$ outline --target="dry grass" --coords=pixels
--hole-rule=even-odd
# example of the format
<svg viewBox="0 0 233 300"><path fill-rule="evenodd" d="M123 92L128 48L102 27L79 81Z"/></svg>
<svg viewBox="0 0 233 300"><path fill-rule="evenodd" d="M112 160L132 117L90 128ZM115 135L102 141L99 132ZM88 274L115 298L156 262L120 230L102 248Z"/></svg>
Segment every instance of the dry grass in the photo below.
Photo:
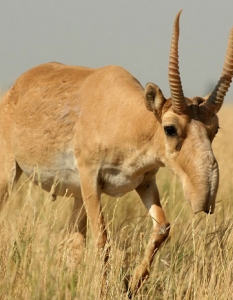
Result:
<svg viewBox="0 0 233 300"><path fill-rule="evenodd" d="M48 195L30 183L23 183L27 178L23 178L1 213L0 220L1 243L0 248L0 299L50 300L54 299L98 299L101 284L102 272L102 260L93 251L91 236L87 238L87 248L83 251L81 238L76 235L67 236L66 227L72 203L72 199L60 198L52 203ZM159 251L153 264L150 278L134 299L219 299L232 299L233 291L233 198L233 131L233 107L225 106L220 113L220 130L214 142L214 150L219 163L221 177L216 210L214 216L207 216L203 214L193 215L189 206L183 198L179 183L165 169L160 171L158 179L162 201L167 217L172 225L170 238ZM111 247L108 282L108 293L101 299L125 299L123 280L124 276L131 274L133 269L138 262L143 252L149 234L151 230L151 221L148 217L146 211L135 194L131 193L120 199L103 198L103 203L109 235L109 243Z"/></svg>

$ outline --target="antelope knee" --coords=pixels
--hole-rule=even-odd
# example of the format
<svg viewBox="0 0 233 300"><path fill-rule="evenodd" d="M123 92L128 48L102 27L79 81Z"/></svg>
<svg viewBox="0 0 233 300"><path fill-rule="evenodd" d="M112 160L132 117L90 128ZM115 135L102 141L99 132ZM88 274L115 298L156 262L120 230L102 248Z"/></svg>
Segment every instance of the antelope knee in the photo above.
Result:
<svg viewBox="0 0 233 300"><path fill-rule="evenodd" d="M152 242L157 243L157 242L161 243L163 242L168 238L170 230L170 225L169 223L165 223L165 224L158 226L157 225L155 229L154 230L155 235L154 236L154 241Z"/></svg>

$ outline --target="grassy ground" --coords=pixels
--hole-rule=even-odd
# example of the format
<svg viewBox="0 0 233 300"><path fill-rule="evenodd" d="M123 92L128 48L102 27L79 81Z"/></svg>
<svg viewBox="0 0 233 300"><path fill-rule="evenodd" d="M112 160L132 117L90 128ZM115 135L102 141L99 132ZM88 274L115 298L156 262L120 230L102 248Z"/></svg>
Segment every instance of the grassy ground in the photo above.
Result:
<svg viewBox="0 0 233 300"><path fill-rule="evenodd" d="M67 236L65 231L73 199L61 198L52 203L48 195L30 183L24 176L0 214L0 233L1 237L0 250L0 299L50 300L54 299L98 299L101 284L102 272L101 259L94 254L91 237L88 238L86 251L82 251L82 242L77 235ZM164 169L159 172L158 183L164 209L168 219L172 226L170 237L158 253L152 266L150 278L134 299L225 299L232 299L233 291L233 191L233 107L224 106L220 113L220 129L213 146L220 168L220 186L218 194L216 211L214 215L208 216L203 214L193 215L189 206L183 198L179 182ZM125 299L123 280L124 276L132 274L133 269L139 261L147 241L147 237L151 230L151 222L144 207L133 192L122 198L116 199L104 198L103 203L111 247L109 276L108 281L108 294L100 299Z"/></svg>

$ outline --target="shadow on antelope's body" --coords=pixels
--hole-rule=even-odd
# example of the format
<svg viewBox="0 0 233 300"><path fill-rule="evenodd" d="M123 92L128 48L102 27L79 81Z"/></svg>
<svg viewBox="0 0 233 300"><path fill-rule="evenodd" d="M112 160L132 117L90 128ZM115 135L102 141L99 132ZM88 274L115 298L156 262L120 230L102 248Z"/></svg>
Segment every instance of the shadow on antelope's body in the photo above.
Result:
<svg viewBox="0 0 233 300"><path fill-rule="evenodd" d="M107 238L100 202L101 194L105 193L112 196L120 196L135 189L150 213L153 223L153 229L141 263L135 270L129 285L129 297L137 290L142 282L148 275L148 270L156 252L169 234L169 226L160 203L155 177L160 167L166 166L179 177L185 194L195 213L202 211L213 213L219 178L218 167L211 145L219 126L216 114L220 109L231 81L233 70L233 30L230 35L227 52L221 77L215 88L210 95L204 98L198 97L191 99L184 97L179 73L178 50L180 12L175 19L169 59L169 80L172 98L166 100L160 89L155 84L149 83L145 88L129 73L119 66L109 66L97 69L65 65L57 63L49 63L38 66L23 74L6 94L0 104L0 161L1 165L0 176L0 197L3 202L22 172L34 178L35 184L40 181L42 188L50 192L53 185L53 196L66 194L74 196L74 206L70 222L70 230L76 227L77 216L81 214L81 219L78 223L78 229L85 237L87 216L97 248L104 248Z"/></svg>

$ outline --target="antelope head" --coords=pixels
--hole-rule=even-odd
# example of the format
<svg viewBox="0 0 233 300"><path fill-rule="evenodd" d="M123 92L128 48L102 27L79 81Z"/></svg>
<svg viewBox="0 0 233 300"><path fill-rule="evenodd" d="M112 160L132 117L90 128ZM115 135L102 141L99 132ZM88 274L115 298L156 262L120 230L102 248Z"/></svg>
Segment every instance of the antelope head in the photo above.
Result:
<svg viewBox="0 0 233 300"><path fill-rule="evenodd" d="M179 34L179 25L180 11L177 15L174 24L173 32L170 51L169 68L169 81L171 94L171 98L166 100L159 88L155 85L150 83L146 85L145 92L145 100L147 108L153 111L160 124L160 129L156 133L161 141L160 146L157 146L157 154L163 165L167 166L170 170L178 176L182 184L185 196L190 203L194 212L204 211L208 213L213 213L215 206L215 200L218 187L219 177L218 165L213 153L211 144L217 132L219 127L217 114L220 109L231 82L233 74L233 27L230 33L226 55L222 73L218 82L211 94L206 97L196 97L190 100L184 96L179 71L178 46Z"/></svg>

